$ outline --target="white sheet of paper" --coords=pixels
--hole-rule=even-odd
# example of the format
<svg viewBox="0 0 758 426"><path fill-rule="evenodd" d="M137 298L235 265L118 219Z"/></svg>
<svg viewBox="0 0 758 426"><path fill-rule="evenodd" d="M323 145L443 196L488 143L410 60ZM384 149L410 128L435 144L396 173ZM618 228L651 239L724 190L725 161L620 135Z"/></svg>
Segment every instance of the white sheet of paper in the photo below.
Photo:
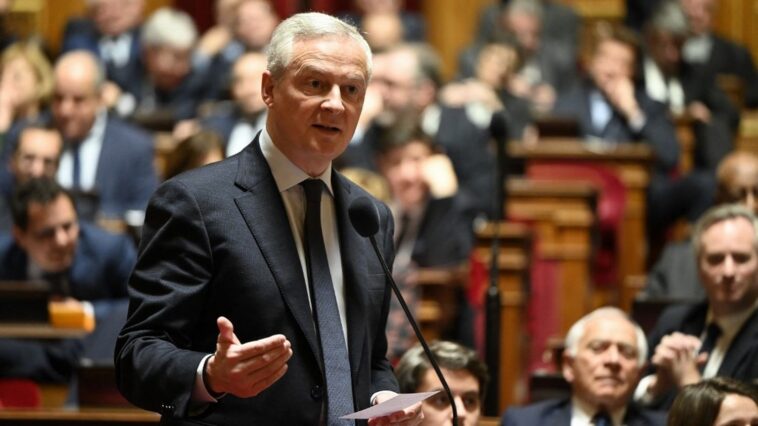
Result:
<svg viewBox="0 0 758 426"><path fill-rule="evenodd" d="M366 409L340 417L342 419L367 419L377 417L381 417L402 410L428 398L442 391L432 391L430 392L399 394L389 400Z"/></svg>

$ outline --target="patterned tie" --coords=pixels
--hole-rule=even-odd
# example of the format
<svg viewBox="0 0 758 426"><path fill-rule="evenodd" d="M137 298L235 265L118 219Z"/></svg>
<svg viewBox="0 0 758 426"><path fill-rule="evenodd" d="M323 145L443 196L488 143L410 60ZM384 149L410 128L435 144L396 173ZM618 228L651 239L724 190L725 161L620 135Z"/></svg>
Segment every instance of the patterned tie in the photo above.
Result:
<svg viewBox="0 0 758 426"><path fill-rule="evenodd" d="M721 335L722 331L720 327L714 321L708 324L705 332L705 336L699 350L699 354L704 353L708 353L710 357L710 355L714 349L718 340ZM699 367L700 372L702 374L705 368L706 362Z"/></svg>
<svg viewBox="0 0 758 426"><path fill-rule="evenodd" d="M314 319L321 347L327 393L327 413L326 424L330 426L355 424L353 421L340 420L339 417L354 412L350 364L329 267L321 229L320 201L324 185L321 180L309 179L301 183L305 191L306 197L305 243L307 264Z"/></svg>
<svg viewBox="0 0 758 426"><path fill-rule="evenodd" d="M77 189L81 189L81 168L80 147L80 143L76 143L72 145L71 154L72 152L72 188Z"/></svg>
<svg viewBox="0 0 758 426"><path fill-rule="evenodd" d="M601 411L593 417L592 424L595 426L613 426L613 423L608 413L604 411Z"/></svg>

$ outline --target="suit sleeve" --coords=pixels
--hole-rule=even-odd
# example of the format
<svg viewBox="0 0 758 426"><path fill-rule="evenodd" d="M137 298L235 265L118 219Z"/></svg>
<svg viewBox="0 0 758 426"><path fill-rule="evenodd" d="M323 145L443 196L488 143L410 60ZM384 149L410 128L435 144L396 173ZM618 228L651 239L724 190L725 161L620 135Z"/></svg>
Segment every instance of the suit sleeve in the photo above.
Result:
<svg viewBox="0 0 758 426"><path fill-rule="evenodd" d="M187 188L175 181L169 181L156 192L148 207L139 257L130 281L130 303L128 319L117 341L115 357L117 384L122 393L134 404L149 410L166 412L165 406L170 406L174 416L185 416L189 404L197 367L205 353L191 350L194 321L201 309L211 276L213 261L208 237L199 206Z"/></svg>
<svg viewBox="0 0 758 426"><path fill-rule="evenodd" d="M677 140L676 133L673 124L670 120L665 106L658 102L644 98L639 100L641 108L644 112L646 119L645 123L638 136L652 147L655 153L658 167L665 172L672 170L677 166L679 159L679 146Z"/></svg>
<svg viewBox="0 0 758 426"><path fill-rule="evenodd" d="M371 361L372 365L371 378L371 394L384 390L398 391L399 388L390 364L386 357L388 345L386 335L386 324L392 292L391 286L387 283L382 305L381 310L381 319L375 332L375 336ZM382 225L381 229L385 230L383 234L380 248L385 259L390 268L393 263L394 257L394 248L393 244L394 226L392 216L388 208L382 203L380 207L382 221Z"/></svg>

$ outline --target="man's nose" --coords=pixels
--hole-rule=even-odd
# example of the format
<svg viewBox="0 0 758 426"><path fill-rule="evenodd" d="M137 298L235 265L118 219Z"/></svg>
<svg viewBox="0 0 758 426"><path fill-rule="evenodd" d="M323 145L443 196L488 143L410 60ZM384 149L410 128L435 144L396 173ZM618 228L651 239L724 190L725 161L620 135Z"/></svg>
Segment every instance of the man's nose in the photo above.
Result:
<svg viewBox="0 0 758 426"><path fill-rule="evenodd" d="M724 259L723 268L723 275L726 277L730 277L734 276L736 267L736 265L732 256L731 255L727 255Z"/></svg>
<svg viewBox="0 0 758 426"><path fill-rule="evenodd" d="M57 247L62 247L68 244L70 240L70 236L68 230L62 227L58 227L55 231L54 238L55 243Z"/></svg>
<svg viewBox="0 0 758 426"><path fill-rule="evenodd" d="M337 85L333 85L329 91L326 95L326 98L322 104L323 107L333 112L340 112L344 111L344 107L342 97L341 88Z"/></svg>
<svg viewBox="0 0 758 426"><path fill-rule="evenodd" d="M44 173L45 169L45 164L44 159L36 158L31 161L30 170L30 175L35 178L42 177Z"/></svg>
<svg viewBox="0 0 758 426"><path fill-rule="evenodd" d="M467 412L461 396L459 395L454 395L454 401L456 408L457 414L459 421L459 425L462 425L466 417ZM452 420L452 408L450 411L450 417Z"/></svg>
<svg viewBox="0 0 758 426"><path fill-rule="evenodd" d="M618 349L615 345L611 345L606 351L605 356L606 363L617 365L619 362L620 358L620 354Z"/></svg>

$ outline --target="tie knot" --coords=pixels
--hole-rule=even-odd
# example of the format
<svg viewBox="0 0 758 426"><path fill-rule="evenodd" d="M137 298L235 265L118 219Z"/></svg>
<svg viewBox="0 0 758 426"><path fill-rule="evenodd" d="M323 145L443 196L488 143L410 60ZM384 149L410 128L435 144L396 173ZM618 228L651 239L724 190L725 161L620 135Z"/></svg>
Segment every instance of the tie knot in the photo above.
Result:
<svg viewBox="0 0 758 426"><path fill-rule="evenodd" d="M710 322L707 327L706 330L706 336L712 336L717 339L720 335L722 331L720 326L715 322Z"/></svg>
<svg viewBox="0 0 758 426"><path fill-rule="evenodd" d="M320 203L322 189L324 185L320 179L308 179L301 182L305 192L307 203Z"/></svg>
<svg viewBox="0 0 758 426"><path fill-rule="evenodd" d="M600 411L594 416L592 420L592 424L596 426L612 426L612 422L609 414L605 411Z"/></svg>

